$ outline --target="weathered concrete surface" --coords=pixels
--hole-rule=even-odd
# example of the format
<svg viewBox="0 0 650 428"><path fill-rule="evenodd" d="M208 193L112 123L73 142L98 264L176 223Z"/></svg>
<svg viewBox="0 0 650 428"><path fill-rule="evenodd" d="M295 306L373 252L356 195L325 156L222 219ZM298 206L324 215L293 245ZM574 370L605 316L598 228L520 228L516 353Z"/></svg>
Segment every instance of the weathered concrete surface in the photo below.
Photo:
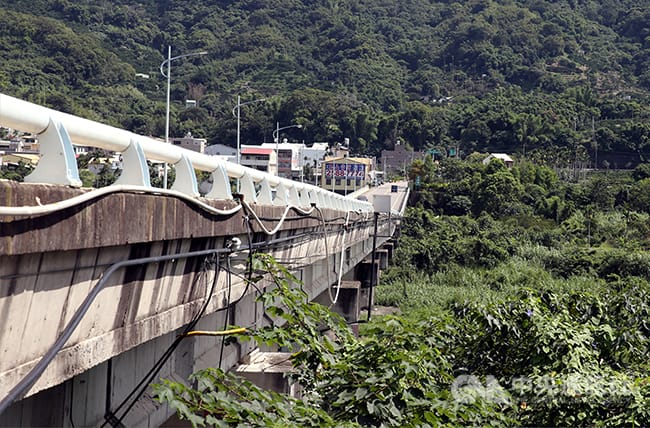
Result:
<svg viewBox="0 0 650 428"><path fill-rule="evenodd" d="M0 255L15 255L33 253L39 251L62 251L124 245L191 238L246 234L247 229L242 212L227 217L210 213L187 201L165 195L124 193L114 193L84 204L45 215L30 217L0 217ZM23 183L0 180L0 203L6 206L28 206L45 205L63 200L85 193L85 190L67 188L63 186ZM283 225L281 231L320 227L321 220L315 215L306 217L291 213ZM254 205L259 218L272 220L264 223L271 228L283 212L283 207ZM222 210L236 207L236 202L201 199L203 203ZM333 210L324 210L325 218L332 218L338 216ZM262 230L258 225L252 224L255 231ZM338 219L335 223L342 224L345 219ZM352 220L358 220L360 216L354 215Z"/></svg>
<svg viewBox="0 0 650 428"><path fill-rule="evenodd" d="M36 363L63 330L79 305L111 264L125 260L224 247L226 239L236 236L243 242L239 254L235 254L231 269L244 276L249 232L244 211L227 217L210 214L188 202L167 196L129 193L108 195L90 203L51 214L27 218L0 217L0 322L4 327L0 331L0 398L4 396ZM239 277L225 275L224 258L220 259L220 274L215 278L213 259L178 259L168 262L134 266L120 271L110 279L64 348L55 358L28 395L53 387L60 390L67 380L137 351L142 364L152 364L160 341L192 320L205 302L212 283L215 288L205 314L207 320L228 304L227 291L230 282L231 301L240 300L233 310L235 324L247 326L261 323L262 315L255 303L254 289L246 286ZM373 220L361 215L353 214L343 242L344 214L325 209L325 219L331 219L325 228L316 214L305 218L292 212L275 236L268 237L255 222L251 224L253 241L263 251L269 252L295 272L305 283L304 290L313 298L323 293L337 278L342 249L345 257L343 273L351 270L370 253L372 244ZM0 181L0 204L11 206L46 204L74 196L84 191L63 187ZM206 341L193 348L191 362L169 374L183 377L197 369L214 365L220 343ZM285 208L268 206L253 206L268 228L274 227ZM237 350L225 352L223 367L231 367L251 349L238 344ZM233 201L202 201L218 208L234 207ZM381 219L379 235L389 235L387 219ZM141 350L149 343L156 343L151 351ZM126 390L129 382L115 379ZM93 416L84 416L89 422Z"/></svg>
<svg viewBox="0 0 650 428"><path fill-rule="evenodd" d="M286 375L294 371L290 360L291 352L265 352L255 351L248 355L236 369L236 374L248 380L252 383L263 389L286 394L297 398L299 397L300 387L296 384L290 382Z"/></svg>

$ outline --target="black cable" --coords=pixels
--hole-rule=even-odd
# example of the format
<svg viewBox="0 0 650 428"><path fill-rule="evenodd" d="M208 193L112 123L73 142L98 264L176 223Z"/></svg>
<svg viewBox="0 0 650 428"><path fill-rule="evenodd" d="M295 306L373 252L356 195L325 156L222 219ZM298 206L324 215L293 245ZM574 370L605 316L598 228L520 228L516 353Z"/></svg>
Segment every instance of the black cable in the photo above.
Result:
<svg viewBox="0 0 650 428"><path fill-rule="evenodd" d="M69 420L72 428L76 428L73 420L73 416L74 396L74 378L70 380L70 399Z"/></svg>
<svg viewBox="0 0 650 428"><path fill-rule="evenodd" d="M180 343L185 338L185 334L194 329L196 325L208 306L209 300L213 293L217 281L218 273L222 268L217 261L219 269L215 273L209 297L198 316L188 325L181 335L177 337L160 359L157 361L149 372L129 395L112 414L116 414L121 408L133 395L137 389L142 388L137 396L126 409L120 418L116 418L116 423L121 424L122 420L128 413L148 387L148 383L143 387L145 380L153 378L160 370ZM252 228L250 225L250 219L246 216L244 220L248 226L247 230L249 247L248 279L242 277L246 283L246 287L240 297L235 302L230 302L231 279L229 275L229 281L228 304L221 308L217 309L214 313L229 309L234 305L238 304L247 294L250 284L261 294L260 290L252 281L253 266L252 259L254 245L252 235ZM231 274L238 275L232 271L230 264L230 257L229 255L226 270ZM223 353L224 341L222 339L219 363L220 367ZM227 313L225 320L224 330L226 329L229 316ZM101 427L103 428L109 421L108 419Z"/></svg>
<svg viewBox="0 0 650 428"><path fill-rule="evenodd" d="M8 406L25 393L39 378L56 355L62 348L76 329L92 303L99 293L103 290L107 283L109 278L116 272L126 267L152 263L158 263L172 260L183 259L212 255L230 251L230 249L212 249L189 252L147 257L116 262L105 271L102 277L91 290L79 307L73 315L61 334L54 343L23 379L15 385L5 397L0 402L0 414L4 413Z"/></svg>
<svg viewBox="0 0 650 428"><path fill-rule="evenodd" d="M253 266L253 250L254 246L253 242L251 221L249 217L245 216L244 220L248 226L247 230L249 249L248 278L245 278L232 271L230 260L230 256L227 257L228 286L227 303L223 308L219 308L215 313L225 310L230 310L231 306L242 300L246 296L249 285L252 285L259 294L264 293L252 282ZM215 269L215 275L208 299L197 317L186 328L182 334L178 337L134 390L118 407L114 413L117 413L124 404L133 395L134 391L142 387L146 379L149 379L147 383L157 374L188 332L193 330L205 311L211 298L221 266L218 262L219 270ZM245 280L246 286L243 293L235 302L231 302L232 278L233 274ZM121 417L117 419L117 423L121 424L122 419L125 417L149 386L146 385L126 409ZM219 368L221 368L225 343L225 338L222 338L220 349L219 364ZM223 330L227 330L230 313L228 312L225 317ZM273 244L290 240L295 241L295 236L276 240ZM324 227L326 223L322 211L319 210ZM272 245L271 242L264 243L264 246ZM107 424L108 420L102 426L102 428ZM277 279L273 279L277 284Z"/></svg>
<svg viewBox="0 0 650 428"><path fill-rule="evenodd" d="M110 422L113 427L121 425L123 419L137 402L149 386L150 382L158 373L166 363L180 343L184 337L184 334L194 329L196 325L205 312L210 302L215 289L219 272L219 254L217 253L217 259L215 264L215 272L210 290L202 308L192 320L187 325L182 334L176 338L173 342L126 398L120 404L114 411L109 414L105 415L106 421L100 426L103 427ZM122 415L114 420L110 417L116 415L129 400L132 398L137 391L138 393L125 410ZM202 274L206 272L206 266L209 259L205 259L202 270Z"/></svg>
<svg viewBox="0 0 650 428"><path fill-rule="evenodd" d="M86 265L82 266L52 269L45 271L34 272L32 273L29 272L13 274L9 274L0 276L0 281L8 280L27 277L48 274L52 274L65 273L73 271L87 270L101 268L108 268L116 263L99 263L95 265ZM302 233L282 238L277 238L268 242L255 244L258 247L268 245L275 245L289 241L295 242L298 238L309 238L313 237L313 232L304 232ZM355 229L359 227L359 221L358 221L349 226ZM309 216L312 218L320 219L320 217ZM331 221L325 220L326 223Z"/></svg>
<svg viewBox="0 0 650 428"><path fill-rule="evenodd" d="M222 330L226 330L229 324L231 300L232 280L230 257L227 257L227 261L226 261L228 277L227 282L227 295L226 306L227 310L224 317L224 324ZM218 363L218 368L221 369L226 338L222 336L220 346L220 351ZM245 292L241 295L244 296Z"/></svg>
<svg viewBox="0 0 650 428"><path fill-rule="evenodd" d="M185 338L185 334L192 330L207 307L209 299L194 322L190 323L180 336L178 336L163 355L154 365L150 371L134 389L123 401L113 413L116 414L133 395L137 389L141 389L137 396L126 409L121 417L117 418L115 423L111 426L117 426L128 413L148 387L148 383L160 370L180 343ZM254 245L252 241L252 228L250 225L250 219L246 216L244 220L248 226L249 260L248 278L246 281L246 287L240 297L235 302L230 302L230 297L231 281L230 274L233 274L230 264L230 257L228 257L227 270L229 273L229 283L228 304L222 308L217 309L214 313L229 309L233 305L235 305L245 297L249 286L252 285L257 291L261 293L259 289L252 281L253 266L252 259L253 249ZM225 339L222 338L219 362L219 366L221 366L224 344ZM218 270L214 277L212 287L209 296L212 296L218 275ZM229 316L227 314L225 320L224 330L226 329ZM103 428L111 419L107 419L100 427ZM147 385L142 388L146 380ZM222 269L219 263L219 271Z"/></svg>

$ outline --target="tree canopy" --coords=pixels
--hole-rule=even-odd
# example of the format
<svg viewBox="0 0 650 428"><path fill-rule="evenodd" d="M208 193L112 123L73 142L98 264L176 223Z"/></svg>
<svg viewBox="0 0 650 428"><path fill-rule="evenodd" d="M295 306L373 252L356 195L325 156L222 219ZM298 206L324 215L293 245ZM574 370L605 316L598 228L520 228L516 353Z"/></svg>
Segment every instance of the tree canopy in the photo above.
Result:
<svg viewBox="0 0 650 428"><path fill-rule="evenodd" d="M269 102L246 106L242 115L242 138L245 143L269 142L275 123L305 125L295 140L335 142L350 137L353 151L375 155L399 139L418 149L458 146L462 152L497 150L543 156L566 149L599 166L633 166L649 157L648 94L650 87L650 6L631 0L524 0L424 1L370 0L265 2L198 0L179 2L91 0L87 2L0 0L1 91L27 100L145 134L164 136L165 79L158 71L170 45L174 55L206 50L209 55L173 61L171 84L172 114L171 135L181 135L189 131L214 143L234 144L236 127L231 112L238 94L246 101L265 97ZM187 98L198 102L191 112L184 108Z"/></svg>

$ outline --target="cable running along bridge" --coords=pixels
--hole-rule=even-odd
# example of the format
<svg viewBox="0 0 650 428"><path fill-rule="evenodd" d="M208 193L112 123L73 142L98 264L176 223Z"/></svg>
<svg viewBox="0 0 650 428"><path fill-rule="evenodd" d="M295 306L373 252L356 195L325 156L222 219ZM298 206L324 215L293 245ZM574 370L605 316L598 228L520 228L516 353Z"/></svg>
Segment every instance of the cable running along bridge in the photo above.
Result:
<svg viewBox="0 0 650 428"><path fill-rule="evenodd" d="M333 308L353 325L372 304L372 291L393 252L396 232L408 197L407 183L392 183L346 197L309 184L292 181L106 125L50 109L0 94L0 126L38 135L41 160L23 183L0 180L0 426L162 426L175 411L153 400L148 385L162 377L183 380L196 370L208 367L232 369L249 364L243 374L261 386L289 392L284 380L264 371L264 366L274 355L219 335L205 336L187 333L197 330L224 330L230 325L256 329L272 322L256 298L271 282L250 283L252 253L267 252L297 275L310 299ZM73 146L77 145L122 152L123 170L116 184L98 189L81 188ZM172 163L177 176L170 190L150 186L149 161ZM196 171L208 172L213 187L205 194L199 194ZM355 198L364 192L365 202Z"/></svg>

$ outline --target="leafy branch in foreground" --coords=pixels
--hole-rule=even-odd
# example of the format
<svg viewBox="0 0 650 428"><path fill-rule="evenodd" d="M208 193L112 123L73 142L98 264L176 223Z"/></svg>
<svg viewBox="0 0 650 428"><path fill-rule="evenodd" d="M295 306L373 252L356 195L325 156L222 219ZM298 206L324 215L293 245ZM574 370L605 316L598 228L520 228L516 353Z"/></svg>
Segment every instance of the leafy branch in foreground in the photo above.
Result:
<svg viewBox="0 0 650 428"><path fill-rule="evenodd" d="M217 425L278 426L447 426L470 425L501 426L509 421L502 410L509 405L507 400L499 402L478 397L466 403L456 400L451 391L451 366L441 348L443 342L439 325L434 323L414 323L396 318L368 326L366 338L356 338L350 331L344 320L323 306L309 302L304 292L289 285L298 283L297 279L270 257L263 254L256 259L256 268L270 273L276 286L261 297L269 314L283 321L282 325L267 326L240 338L294 350L291 360L295 370L291 380L299 382L303 390L302 401L284 395L262 390L230 373L225 373L218 369L208 369L195 373L191 380L197 384L195 388L169 381L154 386L158 399L175 407L181 417L190 421L194 426Z"/></svg>

